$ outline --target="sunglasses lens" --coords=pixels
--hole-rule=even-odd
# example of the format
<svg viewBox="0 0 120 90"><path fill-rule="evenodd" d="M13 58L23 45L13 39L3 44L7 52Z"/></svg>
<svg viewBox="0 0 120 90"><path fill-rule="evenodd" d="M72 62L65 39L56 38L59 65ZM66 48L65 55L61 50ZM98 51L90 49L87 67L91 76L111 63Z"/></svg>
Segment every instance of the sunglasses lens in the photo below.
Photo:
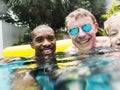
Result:
<svg viewBox="0 0 120 90"><path fill-rule="evenodd" d="M75 28L71 28L69 31L70 34L74 36L78 34L79 30L77 27Z"/></svg>
<svg viewBox="0 0 120 90"><path fill-rule="evenodd" d="M85 32L89 32L92 28L92 25L90 24L86 24L82 26L82 30Z"/></svg>

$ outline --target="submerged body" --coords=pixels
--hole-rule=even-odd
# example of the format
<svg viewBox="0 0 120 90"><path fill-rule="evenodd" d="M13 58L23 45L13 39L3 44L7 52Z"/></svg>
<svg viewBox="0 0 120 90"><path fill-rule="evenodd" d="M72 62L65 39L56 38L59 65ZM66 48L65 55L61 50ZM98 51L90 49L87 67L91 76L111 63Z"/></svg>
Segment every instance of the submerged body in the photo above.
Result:
<svg viewBox="0 0 120 90"><path fill-rule="evenodd" d="M119 69L120 71L119 63L120 65L119 56L113 56L120 53L119 51L115 51L115 49L109 48L104 49L100 48L99 48L85 54L89 54L89 58L83 57L87 55L77 54L72 56L70 55L69 57L62 53L58 54L56 54L57 60L57 64L62 63L63 67L55 70L51 73L47 72L46 66L35 67L36 63L34 59L32 58L15 58L17 59L7 63L2 63L2 66L1 64L0 69L6 70L6 73L9 71L9 73L5 75L10 78L3 81L0 81L1 82L9 82L9 88L11 89L4 89L7 90L52 90L97 90L119 90L119 86L120 82L119 77L120 79L120 74ZM74 66L67 64L71 62L74 61L78 63L74 65L72 65ZM56 64L51 64L50 67L54 67ZM44 86L46 87L42 88L40 88ZM9 70L7 72L6 68L7 69ZM3 72L1 71L0 71L1 73ZM4 78L2 77L0 77L0 78ZM60 60L61 58L61 62Z"/></svg>

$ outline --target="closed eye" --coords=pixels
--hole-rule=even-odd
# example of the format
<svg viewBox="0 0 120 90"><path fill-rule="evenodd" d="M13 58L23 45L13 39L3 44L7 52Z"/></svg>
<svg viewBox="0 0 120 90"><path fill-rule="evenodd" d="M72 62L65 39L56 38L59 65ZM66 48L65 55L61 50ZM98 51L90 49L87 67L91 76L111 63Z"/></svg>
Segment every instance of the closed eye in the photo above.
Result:
<svg viewBox="0 0 120 90"><path fill-rule="evenodd" d="M111 31L109 35L112 36L113 36L117 35L117 32L115 31Z"/></svg>

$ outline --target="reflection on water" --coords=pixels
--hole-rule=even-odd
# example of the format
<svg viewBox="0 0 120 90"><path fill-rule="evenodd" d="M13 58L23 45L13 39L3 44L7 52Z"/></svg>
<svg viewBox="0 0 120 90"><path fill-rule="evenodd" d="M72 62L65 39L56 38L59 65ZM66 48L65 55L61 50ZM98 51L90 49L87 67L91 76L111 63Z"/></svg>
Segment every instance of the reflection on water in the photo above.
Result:
<svg viewBox="0 0 120 90"><path fill-rule="evenodd" d="M36 63L34 59L22 57L21 58L17 58L10 60L8 59L10 58L3 60L5 61L1 60L0 69L0 89L3 90L119 90L120 80L120 62L119 60L120 54L119 50L114 49L110 48L98 48L88 52L84 52L76 54L70 55L62 53L60 53L56 54L57 61L57 65L55 64L50 65L48 64L47 64L43 66L37 67L35 63ZM56 67L57 66L59 67L57 70Z"/></svg>
<svg viewBox="0 0 120 90"><path fill-rule="evenodd" d="M9 70L7 69L1 69L0 67L0 89L3 90L9 90L10 86L11 80L12 79L8 78L10 74Z"/></svg>

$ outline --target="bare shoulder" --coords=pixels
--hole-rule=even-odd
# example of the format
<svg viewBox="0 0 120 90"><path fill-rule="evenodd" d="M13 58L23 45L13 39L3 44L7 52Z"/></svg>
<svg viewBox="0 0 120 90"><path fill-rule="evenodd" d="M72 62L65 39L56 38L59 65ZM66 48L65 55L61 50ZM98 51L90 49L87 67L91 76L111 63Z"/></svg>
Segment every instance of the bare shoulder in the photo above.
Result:
<svg viewBox="0 0 120 90"><path fill-rule="evenodd" d="M73 45L71 46L69 46L64 52L69 54L73 54L79 51L78 48Z"/></svg>
<svg viewBox="0 0 120 90"><path fill-rule="evenodd" d="M104 41L109 40L109 37L107 36L97 36L96 39L98 41Z"/></svg>
<svg viewBox="0 0 120 90"><path fill-rule="evenodd" d="M96 47L102 46L109 47L111 46L110 40L108 36L98 36L100 37L96 37Z"/></svg>

